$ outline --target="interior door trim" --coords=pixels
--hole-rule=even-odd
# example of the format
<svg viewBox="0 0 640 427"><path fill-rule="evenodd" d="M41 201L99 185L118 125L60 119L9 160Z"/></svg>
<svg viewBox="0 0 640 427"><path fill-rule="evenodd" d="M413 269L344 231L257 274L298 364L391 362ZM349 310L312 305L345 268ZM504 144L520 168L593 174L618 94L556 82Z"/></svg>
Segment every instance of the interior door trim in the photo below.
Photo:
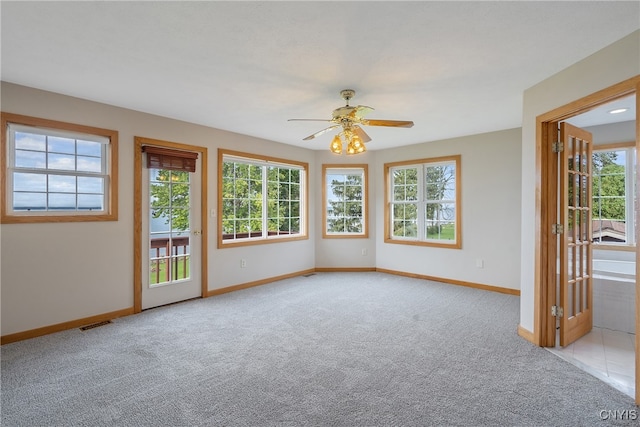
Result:
<svg viewBox="0 0 640 427"><path fill-rule="evenodd" d="M556 135L557 123L588 111L601 105L636 93L636 161L640 164L640 74L621 82L538 116L536 120L536 161L535 231L534 302L534 325L532 336L535 345L551 347L556 345L555 319L551 314L551 307L555 298L555 239L551 239L551 224L553 224L557 199L555 185L557 177L552 173L554 157L551 149ZM640 405L640 334L636 334L635 356L636 378L636 403ZM640 287L636 281L636 330L640 332ZM636 250L636 277L640 276L640 251ZM636 206L635 216L640 218L640 207ZM639 197L640 185L636 185L636 197ZM636 241L639 241L640 231L636 228ZM636 179L636 184L640 184L640 174ZM549 251L553 253L553 263L550 259Z"/></svg>
<svg viewBox="0 0 640 427"><path fill-rule="evenodd" d="M134 140L134 242L134 275L133 279L134 285L134 313L142 312L142 194L142 146L146 145L190 151L199 153L201 157L201 228L202 232L201 259L201 297L208 297L208 231L207 176L207 148L203 147L136 136Z"/></svg>

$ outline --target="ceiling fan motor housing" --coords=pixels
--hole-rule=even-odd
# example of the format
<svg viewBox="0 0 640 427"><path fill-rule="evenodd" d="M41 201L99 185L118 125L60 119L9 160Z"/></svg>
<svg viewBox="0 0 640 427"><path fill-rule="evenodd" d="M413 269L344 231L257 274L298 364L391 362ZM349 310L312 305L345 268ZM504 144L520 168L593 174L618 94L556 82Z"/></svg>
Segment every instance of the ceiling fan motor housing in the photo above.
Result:
<svg viewBox="0 0 640 427"><path fill-rule="evenodd" d="M349 89L345 89L341 91L340 90L340 94L343 99L347 102L347 106L348 104L350 99L354 97L355 95L355 90Z"/></svg>

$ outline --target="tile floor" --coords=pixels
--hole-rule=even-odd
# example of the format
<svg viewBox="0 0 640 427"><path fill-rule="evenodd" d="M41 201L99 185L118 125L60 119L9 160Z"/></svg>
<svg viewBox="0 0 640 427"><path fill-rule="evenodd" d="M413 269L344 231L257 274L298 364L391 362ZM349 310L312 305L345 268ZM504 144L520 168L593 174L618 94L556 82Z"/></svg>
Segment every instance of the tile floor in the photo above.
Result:
<svg viewBox="0 0 640 427"><path fill-rule="evenodd" d="M630 396L635 398L635 375L634 371L635 355L635 334L594 327L590 333L568 346L564 347L548 348L550 351Z"/></svg>

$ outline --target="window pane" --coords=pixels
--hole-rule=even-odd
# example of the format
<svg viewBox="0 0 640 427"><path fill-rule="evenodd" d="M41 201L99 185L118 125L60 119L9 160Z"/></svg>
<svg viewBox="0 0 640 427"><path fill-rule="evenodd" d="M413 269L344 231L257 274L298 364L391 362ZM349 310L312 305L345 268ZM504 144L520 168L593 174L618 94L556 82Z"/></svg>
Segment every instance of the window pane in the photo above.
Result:
<svg viewBox="0 0 640 427"><path fill-rule="evenodd" d="M76 210L76 194L67 194L49 193L48 198L48 208L55 210Z"/></svg>
<svg viewBox="0 0 640 427"><path fill-rule="evenodd" d="M104 199L102 195L94 194L78 194L78 210L89 210L93 211L98 210L104 210L104 204L103 206Z"/></svg>
<svg viewBox="0 0 640 427"><path fill-rule="evenodd" d="M294 217L300 217L301 214L300 209L300 202L296 201L292 201L290 204L291 212L291 216Z"/></svg>
<svg viewBox="0 0 640 427"><path fill-rule="evenodd" d="M300 200L300 185L296 183L292 183L290 186L290 194L291 200Z"/></svg>
<svg viewBox="0 0 640 427"><path fill-rule="evenodd" d="M59 153L75 154L75 139L58 137L52 136L47 137L48 145L48 152Z"/></svg>
<svg viewBox="0 0 640 427"><path fill-rule="evenodd" d="M224 178L222 195L223 211L221 220L226 233L233 226L236 235L225 234L222 239L227 240L238 238L266 238L279 235L288 235L294 222L292 216L295 209L295 215L300 215L300 209L299 202L301 189L299 184L290 184L289 181L295 179L299 180L299 175L285 167L279 167L255 164L258 160L250 160L246 164L239 161L224 161L221 173L228 176L233 169L233 178ZM264 223L266 223L269 233L263 232ZM268 178L265 187L264 177Z"/></svg>
<svg viewBox="0 0 640 427"><path fill-rule="evenodd" d="M190 188L189 184L171 184L171 206L189 206L189 196L190 196L189 192Z"/></svg>
<svg viewBox="0 0 640 427"><path fill-rule="evenodd" d="M254 199L261 199L262 197L262 182L259 180L252 180L248 181L248 183L249 187L247 193L248 193L248 197Z"/></svg>
<svg viewBox="0 0 640 427"><path fill-rule="evenodd" d="M456 169L458 165L458 155L449 160L436 159L431 163L427 160L420 161L415 167L407 166L390 167L390 191L391 197L389 209L391 236L401 238L422 241L428 246L428 242L435 239L454 243L459 240L455 233L459 213L457 211L458 195L456 179Z"/></svg>
<svg viewBox="0 0 640 427"><path fill-rule="evenodd" d="M235 224L233 220L223 220L222 224L223 226L223 234L234 234L235 232L234 226Z"/></svg>
<svg viewBox="0 0 640 427"><path fill-rule="evenodd" d="M634 149L622 150L598 151L593 153L592 158L592 241L607 243L628 243L631 239L627 235L627 226L628 218L633 218L633 212L628 212L634 204L627 202L627 197L634 197L634 191L626 188L626 182L633 182L633 177L627 177L628 173L633 175L633 171L627 170L627 156L630 155L633 162L635 163ZM584 199L586 190L583 184L580 196Z"/></svg>
<svg viewBox="0 0 640 427"><path fill-rule="evenodd" d="M176 183L188 183L190 178L190 175L188 171L177 171L174 170L170 171L170 178L171 182Z"/></svg>
<svg viewBox="0 0 640 427"><path fill-rule="evenodd" d="M54 175L49 175L48 178L49 181L48 190L50 192L76 193L76 176Z"/></svg>
<svg viewBox="0 0 640 427"><path fill-rule="evenodd" d="M100 158L91 157L83 156L77 156L77 170L81 172L87 172L102 173L102 162Z"/></svg>
<svg viewBox="0 0 640 427"><path fill-rule="evenodd" d="M172 208L170 211L171 219L172 231L182 231L189 230L189 208Z"/></svg>
<svg viewBox="0 0 640 427"><path fill-rule="evenodd" d="M455 224L451 222L439 221L427 221L426 226L426 239L443 240L448 240L452 241L455 240Z"/></svg>
<svg viewBox="0 0 640 427"><path fill-rule="evenodd" d="M31 193L15 192L13 200L13 210L27 211L46 210L46 193Z"/></svg>
<svg viewBox="0 0 640 427"><path fill-rule="evenodd" d="M47 184L47 176L44 174L20 173L13 173L13 183L14 191L18 191L20 192L24 191L35 192L46 192Z"/></svg>
<svg viewBox="0 0 640 427"><path fill-rule="evenodd" d="M226 200L223 200L223 210L222 214L224 218L233 218L235 215L235 206L233 200L228 199L224 199Z"/></svg>
<svg viewBox="0 0 640 427"><path fill-rule="evenodd" d="M78 191L80 193L87 193L104 194L104 179L96 177L77 177Z"/></svg>
<svg viewBox="0 0 640 427"><path fill-rule="evenodd" d="M292 218L291 220L290 229L290 233L293 234L298 234L301 232L300 223L300 218Z"/></svg>
<svg viewBox="0 0 640 427"><path fill-rule="evenodd" d="M9 217L12 210L28 210L32 204L35 209L46 211L64 211L66 215L57 215L57 221L66 220L65 216L72 215L78 211L85 211L83 215L89 220L111 220L115 218L115 212L108 212L108 216L94 216L90 219L87 211L97 209L102 213L109 208L105 202L111 191L104 156L112 150L108 137L100 136L101 130L96 129L96 141L77 140L73 130L69 130L67 135L64 134L66 124L58 122L53 130L25 124L12 124L8 127L9 159L14 160L8 166L8 172L13 179L6 182L14 188L4 189L12 192L6 200L13 206L9 209ZM31 216L21 215L24 222L49 222L43 214ZM36 118L24 118L28 122L37 122ZM113 159L113 165L117 165L117 159ZM25 129L34 128L34 133ZM87 197L77 197L82 193ZM83 205L77 205L81 200Z"/></svg>
<svg viewBox="0 0 640 427"><path fill-rule="evenodd" d="M48 153L48 169L65 170L73 171L76 169L75 162L75 156L71 155L61 154L56 154Z"/></svg>
<svg viewBox="0 0 640 427"><path fill-rule="evenodd" d="M238 178L242 178L246 179L249 178L249 171L250 165L246 164L235 163L235 177Z"/></svg>
<svg viewBox="0 0 640 427"><path fill-rule="evenodd" d="M166 170L154 169L149 169L150 179L151 182L168 182L170 179L169 175L170 171Z"/></svg>
<svg viewBox="0 0 640 427"><path fill-rule="evenodd" d="M43 135L35 134L24 132L15 132L15 149L20 150L27 150L46 151L46 137Z"/></svg>
<svg viewBox="0 0 640 427"><path fill-rule="evenodd" d="M393 218L395 219L399 219L401 220L405 218L405 205L399 204L397 205L393 205Z"/></svg>
<svg viewBox="0 0 640 427"><path fill-rule="evenodd" d="M249 214L250 218L257 219L263 218L262 217L262 199L256 199L258 200L253 200L249 202Z"/></svg>
<svg viewBox="0 0 640 427"><path fill-rule="evenodd" d="M170 231L170 216L169 212L165 209L156 209L152 208L150 212L151 219L150 224L150 233L162 232L166 232Z"/></svg>
<svg viewBox="0 0 640 427"><path fill-rule="evenodd" d="M249 191L248 186L248 181L243 179L236 179L234 183L235 194L235 198L241 199L245 199L248 198Z"/></svg>
<svg viewBox="0 0 640 427"><path fill-rule="evenodd" d="M46 169L46 154L43 152L26 151L20 150L15 150L15 167L19 168Z"/></svg>
<svg viewBox="0 0 640 427"><path fill-rule="evenodd" d="M102 157L102 148L103 144L96 142L91 141L77 140L77 154L83 156Z"/></svg>
<svg viewBox="0 0 640 427"><path fill-rule="evenodd" d="M290 206L288 201L281 201L278 206L278 215L280 218L287 217L290 215Z"/></svg>

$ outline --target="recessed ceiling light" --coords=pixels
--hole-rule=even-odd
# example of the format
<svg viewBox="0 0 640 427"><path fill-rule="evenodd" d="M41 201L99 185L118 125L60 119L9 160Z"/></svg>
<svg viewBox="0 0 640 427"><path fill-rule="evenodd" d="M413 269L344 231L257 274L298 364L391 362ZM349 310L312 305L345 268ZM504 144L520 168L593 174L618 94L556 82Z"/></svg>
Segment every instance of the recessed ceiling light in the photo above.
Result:
<svg viewBox="0 0 640 427"><path fill-rule="evenodd" d="M617 114L622 113L628 111L628 108L620 108L616 109L609 111L610 114Z"/></svg>

